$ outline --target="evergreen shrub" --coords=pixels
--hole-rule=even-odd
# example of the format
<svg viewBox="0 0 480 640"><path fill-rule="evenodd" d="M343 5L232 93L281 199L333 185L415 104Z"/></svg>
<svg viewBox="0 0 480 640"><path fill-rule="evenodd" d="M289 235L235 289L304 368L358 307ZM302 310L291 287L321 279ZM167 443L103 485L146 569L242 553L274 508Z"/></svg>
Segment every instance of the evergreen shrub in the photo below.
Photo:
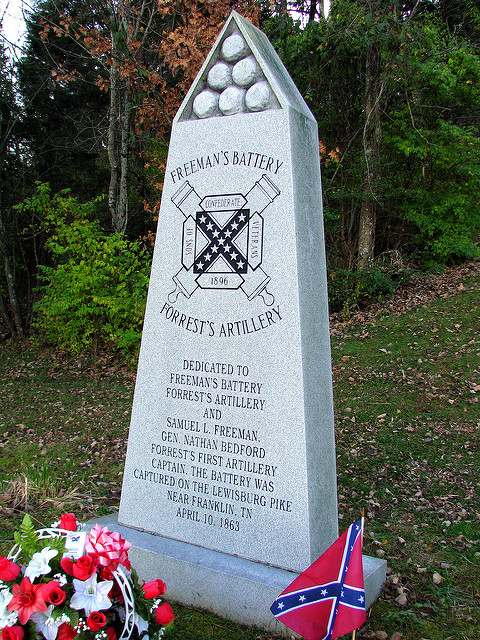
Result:
<svg viewBox="0 0 480 640"><path fill-rule="evenodd" d="M328 275L328 292L330 312L343 312L347 317L353 310L365 308L373 302L385 300L390 297L399 286L408 282L412 274L407 270L396 271L375 266L370 269L357 271L335 267L330 269Z"/></svg>

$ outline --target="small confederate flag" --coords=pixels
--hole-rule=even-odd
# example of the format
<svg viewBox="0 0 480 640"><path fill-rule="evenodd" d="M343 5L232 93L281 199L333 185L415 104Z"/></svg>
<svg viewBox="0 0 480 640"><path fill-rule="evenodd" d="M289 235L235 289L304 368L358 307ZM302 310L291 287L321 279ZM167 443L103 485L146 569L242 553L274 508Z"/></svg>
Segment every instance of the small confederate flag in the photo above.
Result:
<svg viewBox="0 0 480 640"><path fill-rule="evenodd" d="M307 640L333 640L360 627L366 620L362 559L361 520L357 520L332 545L327 551L289 585L275 601L271 607L272 613L284 624Z"/></svg>

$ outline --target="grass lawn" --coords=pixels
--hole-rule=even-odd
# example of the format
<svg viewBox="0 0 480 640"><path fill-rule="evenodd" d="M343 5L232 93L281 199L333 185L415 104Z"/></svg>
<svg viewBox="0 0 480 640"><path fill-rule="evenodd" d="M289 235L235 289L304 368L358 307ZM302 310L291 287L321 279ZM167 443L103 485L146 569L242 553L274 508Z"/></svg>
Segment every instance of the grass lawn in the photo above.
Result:
<svg viewBox="0 0 480 640"><path fill-rule="evenodd" d="M480 281L478 271L463 278L454 289L429 299L423 297L406 313L390 305L359 322L346 323L332 334L332 350L337 440L339 523L342 531L365 510L366 520L364 551L388 560L388 580L383 594L370 610L366 624L356 637L386 640L473 640L480 637ZM97 362L94 370L85 362L44 348L32 342L18 343L3 343L0 359L0 553L6 553L25 510L42 526L55 521L63 510L74 511L81 520L102 515L117 509L134 384L134 374L105 359ZM196 610L174 605L177 620L169 637L173 640L241 639L267 640L272 634L240 626Z"/></svg>

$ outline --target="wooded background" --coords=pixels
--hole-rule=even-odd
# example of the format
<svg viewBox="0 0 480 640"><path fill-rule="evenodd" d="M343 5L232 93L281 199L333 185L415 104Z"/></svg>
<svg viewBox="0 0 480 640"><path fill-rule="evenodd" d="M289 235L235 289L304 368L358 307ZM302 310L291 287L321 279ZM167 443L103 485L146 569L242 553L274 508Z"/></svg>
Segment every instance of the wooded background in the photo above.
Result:
<svg viewBox="0 0 480 640"><path fill-rule="evenodd" d="M9 58L4 39L0 52L0 249L4 268L0 277L0 331L4 337L34 334L75 352L107 344L134 359L141 332L151 256L172 119L228 15L234 8L266 32L317 119L319 128L331 309L345 311L388 294L415 270L435 269L478 256L480 221L480 0L334 0L327 18L322 2L300 0L296 3L210 0L38 0L28 17L26 40L21 54Z"/></svg>

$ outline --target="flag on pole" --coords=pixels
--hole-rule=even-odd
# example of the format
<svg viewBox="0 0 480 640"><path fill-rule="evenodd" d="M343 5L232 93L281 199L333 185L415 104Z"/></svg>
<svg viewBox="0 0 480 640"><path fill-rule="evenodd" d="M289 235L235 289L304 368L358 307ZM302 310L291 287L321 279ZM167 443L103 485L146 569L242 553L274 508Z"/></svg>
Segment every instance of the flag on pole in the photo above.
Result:
<svg viewBox="0 0 480 640"><path fill-rule="evenodd" d="M272 613L284 624L307 640L333 640L358 628L366 621L365 598L362 561L362 520L354 523L307 569L296 578L280 595L271 606Z"/></svg>

